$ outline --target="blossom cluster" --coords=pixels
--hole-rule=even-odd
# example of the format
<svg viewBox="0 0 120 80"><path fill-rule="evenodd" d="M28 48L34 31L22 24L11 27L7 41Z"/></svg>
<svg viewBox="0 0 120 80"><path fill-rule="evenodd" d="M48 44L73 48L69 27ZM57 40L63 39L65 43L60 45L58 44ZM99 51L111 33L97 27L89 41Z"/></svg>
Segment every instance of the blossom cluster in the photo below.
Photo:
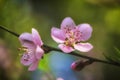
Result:
<svg viewBox="0 0 120 80"><path fill-rule="evenodd" d="M65 53L69 53L76 50L83 52L87 52L91 50L93 47L90 43L86 42L88 43L83 43L83 41L87 41L91 36L92 32L92 28L89 24L85 23L83 24L75 25L74 21L69 17L66 17L62 22L60 28L61 29L54 27L51 29L51 36L53 40L59 44L58 47L59 48ZM22 53L21 63L26 66L29 66L28 70L31 71L32 71L36 70L40 60L41 60L43 56L45 51L42 47L43 45L43 41L42 41L40 36L37 30L33 28L32 27L32 32L31 34L26 32L27 33L22 33L19 37L20 43L21 41L22 47L19 49L24 51L23 55Z"/></svg>

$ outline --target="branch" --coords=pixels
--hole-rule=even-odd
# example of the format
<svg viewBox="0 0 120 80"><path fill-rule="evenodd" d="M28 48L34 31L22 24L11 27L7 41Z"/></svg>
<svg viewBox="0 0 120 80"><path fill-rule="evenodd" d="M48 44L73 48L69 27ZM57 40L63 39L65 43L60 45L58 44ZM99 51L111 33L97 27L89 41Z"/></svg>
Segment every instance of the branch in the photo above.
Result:
<svg viewBox="0 0 120 80"><path fill-rule="evenodd" d="M80 54L79 54L75 52L72 52L67 54L72 55L77 57L81 57L89 60L93 62L98 62L112 65L120 67L120 63L117 63L108 61L95 58L87 56ZM64 53L61 51L61 50L56 48L45 45L43 45L42 48L43 48L46 53L47 51L47 53L51 51L56 51ZM19 37L19 34L16 33L2 26L0 26L1 29L6 31L17 37Z"/></svg>
<svg viewBox="0 0 120 80"><path fill-rule="evenodd" d="M17 37L19 37L19 34L16 33L2 26L0 26L0 28L8 32Z"/></svg>
<svg viewBox="0 0 120 80"><path fill-rule="evenodd" d="M91 57L80 54L79 54L75 52L70 52L72 53L67 53L65 54L73 55L77 57L80 57L91 60L93 62L98 62L112 65L117 66L119 66L120 68L120 63L115 63L103 60ZM44 44L43 49L48 52L52 51L56 51L64 53L59 49L55 48L45 45Z"/></svg>

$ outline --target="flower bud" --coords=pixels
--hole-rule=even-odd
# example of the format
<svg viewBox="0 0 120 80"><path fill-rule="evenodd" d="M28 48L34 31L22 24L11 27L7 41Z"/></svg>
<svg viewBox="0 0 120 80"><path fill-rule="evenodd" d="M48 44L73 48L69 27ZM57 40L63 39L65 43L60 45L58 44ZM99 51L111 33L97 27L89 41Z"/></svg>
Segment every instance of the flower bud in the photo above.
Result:
<svg viewBox="0 0 120 80"><path fill-rule="evenodd" d="M91 60L83 61L85 60L78 60L76 61L71 64L71 68L76 71L80 71L81 70L86 66L93 63L93 61Z"/></svg>

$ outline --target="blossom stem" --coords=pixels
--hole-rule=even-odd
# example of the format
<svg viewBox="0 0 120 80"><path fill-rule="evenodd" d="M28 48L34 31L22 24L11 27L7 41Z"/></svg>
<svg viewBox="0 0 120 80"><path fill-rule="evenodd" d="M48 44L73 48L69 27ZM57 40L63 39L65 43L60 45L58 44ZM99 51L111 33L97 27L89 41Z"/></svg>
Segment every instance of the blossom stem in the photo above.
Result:
<svg viewBox="0 0 120 80"><path fill-rule="evenodd" d="M2 26L0 26L0 28L8 32L17 37L19 37L19 34L16 33Z"/></svg>
<svg viewBox="0 0 120 80"><path fill-rule="evenodd" d="M72 53L68 53L68 55L73 55L77 57L81 57L92 61L93 62L98 62L112 65L117 66L119 66L120 68L120 63L117 63L108 61L95 58L84 55L76 53L77 52L70 52ZM43 45L42 47L45 51L47 53L51 51L57 51L63 53L63 51L61 51L61 50L47 45ZM4 30L17 37L19 37L19 34L12 31L2 26L0 26L0 29Z"/></svg>
<svg viewBox="0 0 120 80"><path fill-rule="evenodd" d="M76 53L77 52L70 52L72 53L68 53L66 54L77 56L75 57L80 57L91 60L93 62L98 62L112 65L119 66L120 68L120 63L115 63L108 61L95 58L84 55ZM55 48L45 45L44 46L47 50L48 48L48 52L51 51L56 51L64 53L59 49Z"/></svg>

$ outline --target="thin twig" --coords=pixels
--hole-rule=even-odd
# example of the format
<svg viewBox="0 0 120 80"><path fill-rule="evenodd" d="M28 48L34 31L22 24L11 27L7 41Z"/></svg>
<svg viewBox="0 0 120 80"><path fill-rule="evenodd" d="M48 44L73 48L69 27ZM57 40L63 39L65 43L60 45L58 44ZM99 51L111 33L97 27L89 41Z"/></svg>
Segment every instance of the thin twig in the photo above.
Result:
<svg viewBox="0 0 120 80"><path fill-rule="evenodd" d="M19 37L19 34L16 33L2 26L0 26L0 28L8 32L17 37Z"/></svg>
<svg viewBox="0 0 120 80"><path fill-rule="evenodd" d="M72 53L68 53L66 54L73 55L79 57L80 57L91 60L94 62L98 62L102 63L109 64L117 66L120 66L120 64L119 63L115 63L103 60L91 57L80 54L79 54L75 52L70 52ZM48 51L56 51L64 53L59 49L55 48L45 45L43 46L47 48L45 49L48 49Z"/></svg>
<svg viewBox="0 0 120 80"><path fill-rule="evenodd" d="M73 55L77 57L81 57L92 61L94 62L98 62L112 65L117 66L119 66L120 68L120 63L115 63L108 61L95 58L87 56L81 54L75 53L77 52L72 52L67 54L72 55ZM42 46L42 48L46 51L44 52L56 51L64 53L61 51L61 50L56 48L45 45ZM0 28L8 32L17 37L19 37L19 34L12 31L2 26L0 26Z"/></svg>

